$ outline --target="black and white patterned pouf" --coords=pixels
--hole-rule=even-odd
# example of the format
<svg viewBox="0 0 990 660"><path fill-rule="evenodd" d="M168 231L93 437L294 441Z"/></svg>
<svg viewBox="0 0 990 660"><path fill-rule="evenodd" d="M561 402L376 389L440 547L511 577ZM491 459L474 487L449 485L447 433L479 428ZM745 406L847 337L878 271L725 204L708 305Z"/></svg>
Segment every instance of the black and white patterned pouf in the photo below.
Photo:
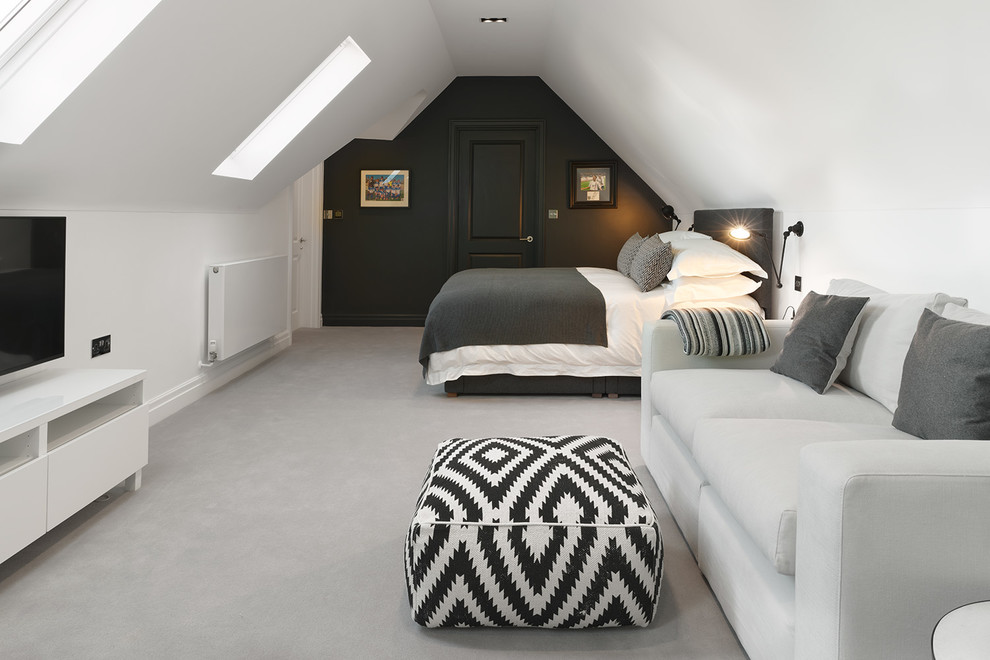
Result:
<svg viewBox="0 0 990 660"><path fill-rule="evenodd" d="M405 571L413 619L422 626L512 626L575 628L649 624L653 618L662 577L663 555L662 539L655 514L620 445L604 437L572 436L566 437L453 439L440 444L432 461L406 538Z"/></svg>

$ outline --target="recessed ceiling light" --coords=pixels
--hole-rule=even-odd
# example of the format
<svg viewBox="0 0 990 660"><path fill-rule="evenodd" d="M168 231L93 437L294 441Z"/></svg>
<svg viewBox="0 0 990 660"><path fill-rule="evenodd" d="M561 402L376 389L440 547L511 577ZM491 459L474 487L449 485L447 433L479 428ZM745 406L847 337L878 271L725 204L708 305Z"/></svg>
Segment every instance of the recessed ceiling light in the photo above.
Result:
<svg viewBox="0 0 990 660"><path fill-rule="evenodd" d="M483 17L479 19L483 23L506 23L508 18L504 17Z"/></svg>
<svg viewBox="0 0 990 660"><path fill-rule="evenodd" d="M351 37L347 37L324 62L319 65L214 171L213 175L252 180L372 61Z"/></svg>

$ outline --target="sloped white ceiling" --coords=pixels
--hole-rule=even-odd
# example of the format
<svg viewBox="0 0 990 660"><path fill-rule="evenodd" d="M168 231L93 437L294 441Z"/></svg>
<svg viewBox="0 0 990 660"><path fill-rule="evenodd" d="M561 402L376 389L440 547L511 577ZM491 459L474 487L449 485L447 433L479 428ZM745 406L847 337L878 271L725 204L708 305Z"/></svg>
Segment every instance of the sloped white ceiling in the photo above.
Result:
<svg viewBox="0 0 990 660"><path fill-rule="evenodd" d="M818 2L642 0L611 3L601 11L591 11L591 2L559 3L543 75L545 80L650 184L676 206L688 208L754 206L807 210L984 207L990 205L987 115L990 110L990 88L984 75L990 60L990 43L984 36L990 21L990 4L967 0L936 3L887 0Z"/></svg>
<svg viewBox="0 0 990 660"><path fill-rule="evenodd" d="M259 208L317 163L425 89L430 100L454 78L454 70L427 0L331 0L281 0L277 3L241 0L165 0L22 146L0 144L0 208L85 208L100 209L227 210ZM212 171L349 34L373 61L253 182L213 176Z"/></svg>
<svg viewBox="0 0 990 660"><path fill-rule="evenodd" d="M804 210L990 207L990 129L990 85L985 84L990 45L984 34L990 22L990 4L969 0L948 0L940 3L895 1L661 0L382 0L283 0L277 4L252 0L165 0L23 146L0 145L0 208L248 209L261 207L287 185L356 136L391 138L457 75L539 75L682 216L699 207L758 206ZM214 177L209 173L348 34L372 57L372 63L253 183ZM481 25L480 16L506 16L507 25Z"/></svg>

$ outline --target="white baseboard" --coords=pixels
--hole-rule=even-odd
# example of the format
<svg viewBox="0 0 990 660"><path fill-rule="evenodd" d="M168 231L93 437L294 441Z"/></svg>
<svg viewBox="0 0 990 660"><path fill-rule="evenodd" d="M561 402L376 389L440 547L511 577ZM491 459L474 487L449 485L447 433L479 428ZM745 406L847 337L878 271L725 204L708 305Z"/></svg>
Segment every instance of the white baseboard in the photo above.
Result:
<svg viewBox="0 0 990 660"><path fill-rule="evenodd" d="M149 411L149 421L152 426L263 363L291 345L291 332L285 331L233 357L203 369L200 374L149 400L147 404Z"/></svg>

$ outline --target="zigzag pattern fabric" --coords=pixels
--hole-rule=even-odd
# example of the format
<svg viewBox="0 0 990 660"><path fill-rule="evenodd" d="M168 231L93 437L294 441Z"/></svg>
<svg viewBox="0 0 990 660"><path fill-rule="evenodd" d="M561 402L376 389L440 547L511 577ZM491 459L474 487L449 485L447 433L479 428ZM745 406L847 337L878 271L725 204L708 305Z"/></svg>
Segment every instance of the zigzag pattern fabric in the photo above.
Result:
<svg viewBox="0 0 990 660"><path fill-rule="evenodd" d="M648 625L653 619L662 578L663 544L656 516L622 448L611 439L591 436L556 436L466 439L456 438L440 444L429 469L406 539L405 571L413 620L426 627L493 626L572 628Z"/></svg>

